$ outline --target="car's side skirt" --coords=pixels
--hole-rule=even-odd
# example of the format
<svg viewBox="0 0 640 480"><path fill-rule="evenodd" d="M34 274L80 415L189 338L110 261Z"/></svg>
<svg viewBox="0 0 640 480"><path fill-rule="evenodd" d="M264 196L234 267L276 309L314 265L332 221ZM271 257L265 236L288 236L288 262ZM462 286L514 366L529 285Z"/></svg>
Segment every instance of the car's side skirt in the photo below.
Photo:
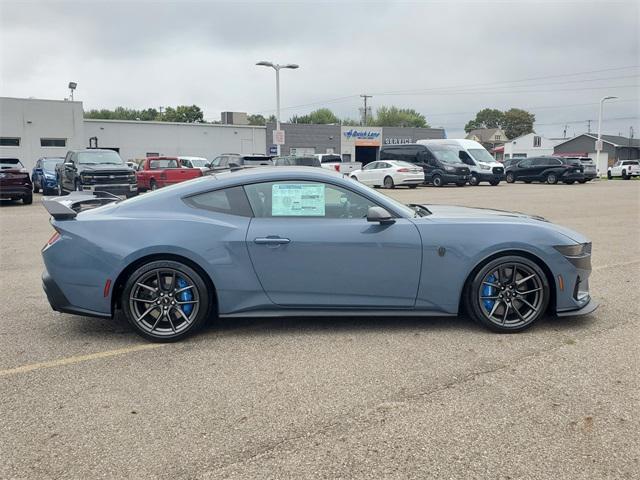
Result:
<svg viewBox="0 0 640 480"><path fill-rule="evenodd" d="M284 309L270 310L253 310L236 313L220 314L219 318L242 318L265 317L303 317L307 316L312 317L345 316L358 317L368 316L381 317L404 317L408 316L417 317L453 317L458 315L456 314L435 311L415 310L388 310L384 309L374 310L344 309L325 309L321 310L315 309Z"/></svg>

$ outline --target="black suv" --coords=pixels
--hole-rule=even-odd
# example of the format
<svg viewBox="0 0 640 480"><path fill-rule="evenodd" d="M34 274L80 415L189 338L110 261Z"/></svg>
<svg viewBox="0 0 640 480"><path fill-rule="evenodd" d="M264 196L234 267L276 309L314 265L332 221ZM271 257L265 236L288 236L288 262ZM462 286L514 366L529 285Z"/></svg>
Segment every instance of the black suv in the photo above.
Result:
<svg viewBox="0 0 640 480"><path fill-rule="evenodd" d="M459 186L464 186L468 181L470 174L470 170L459 158L457 149L447 145L402 144L403 145L391 145L381 147L380 154L380 160L397 160L411 163L423 168L425 175L425 183L432 183L434 186L439 187L450 183L454 183Z"/></svg>
<svg viewBox="0 0 640 480"><path fill-rule="evenodd" d="M135 171L127 166L118 153L112 150L99 149L69 150L64 161L56 166L56 175L59 195L64 195L71 191L86 191L90 192L101 191L124 196L128 198L137 195L138 191Z"/></svg>
<svg viewBox="0 0 640 480"><path fill-rule="evenodd" d="M518 181L529 183L534 181L545 182L549 184L555 184L560 181L566 184L572 184L577 181L582 183L585 178L584 173L584 168L580 162L581 161L557 157L534 157L522 159L510 165L506 171L506 182L511 183Z"/></svg>
<svg viewBox="0 0 640 480"><path fill-rule="evenodd" d="M272 157L260 154L241 154L227 153L217 156L210 164L210 168L214 171L226 170L245 167L266 166L273 166Z"/></svg>

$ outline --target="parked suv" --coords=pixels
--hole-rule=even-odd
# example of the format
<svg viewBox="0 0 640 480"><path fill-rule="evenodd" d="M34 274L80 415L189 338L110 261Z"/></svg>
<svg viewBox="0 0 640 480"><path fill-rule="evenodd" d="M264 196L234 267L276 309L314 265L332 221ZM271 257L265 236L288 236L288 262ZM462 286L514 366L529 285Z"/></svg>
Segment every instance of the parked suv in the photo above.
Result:
<svg viewBox="0 0 640 480"><path fill-rule="evenodd" d="M577 181L583 183L584 178L584 168L579 161L564 158L554 157L530 157L522 160L509 166L506 172L506 180L509 184L518 181L523 181L526 183L530 183L534 181L545 182L549 184L555 184L559 181L568 184L572 184Z"/></svg>
<svg viewBox="0 0 640 480"><path fill-rule="evenodd" d="M138 194L136 176L134 170L127 166L118 153L112 150L100 149L86 149L84 150L72 150L68 152L63 162L56 166L56 175L58 190L58 195L64 195L72 191L101 191L119 195L124 195L128 198Z"/></svg>
<svg viewBox="0 0 640 480"><path fill-rule="evenodd" d="M580 163L584 169L583 173L584 175L584 179L578 181L581 183L585 183L597 177L597 171L595 163L591 158L587 157L579 156L581 157L564 157L565 159Z"/></svg>
<svg viewBox="0 0 640 480"><path fill-rule="evenodd" d="M42 157L37 160L32 172L31 177L33 185L33 192L37 193L41 188L43 195L51 195L57 192L56 173L56 166L64 161L64 157Z"/></svg>
<svg viewBox="0 0 640 480"><path fill-rule="evenodd" d="M18 158L0 158L0 199L22 200L24 204L31 204L33 200L33 195L32 191L33 187L31 179L28 172Z"/></svg>
<svg viewBox="0 0 640 480"><path fill-rule="evenodd" d="M616 177L621 177L626 180L631 178L633 176L640 176L640 161L636 160L618 160L613 166L608 168L607 175L609 179Z"/></svg>
<svg viewBox="0 0 640 480"><path fill-rule="evenodd" d="M457 149L451 147L446 145L426 145L425 144L415 144L390 145L381 147L380 154L380 160L398 160L414 164L423 168L425 175L425 183L432 183L434 186L439 187L450 183L454 183L459 186L464 186L469 179L470 169L459 158Z"/></svg>
<svg viewBox="0 0 640 480"><path fill-rule="evenodd" d="M473 186L477 185L481 182L487 182L493 186L497 186L504 177L504 166L496 161L484 147L476 141L464 139L430 139L426 140L418 140L416 143L426 145L444 145L452 148L458 150L458 155L460 160L470 168L469 184Z"/></svg>

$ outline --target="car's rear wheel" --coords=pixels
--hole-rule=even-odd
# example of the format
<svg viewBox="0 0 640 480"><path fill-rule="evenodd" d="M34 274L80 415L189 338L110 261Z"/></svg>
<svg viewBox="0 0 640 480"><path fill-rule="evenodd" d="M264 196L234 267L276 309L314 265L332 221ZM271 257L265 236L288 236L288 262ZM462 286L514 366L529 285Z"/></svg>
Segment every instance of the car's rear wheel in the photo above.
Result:
<svg viewBox="0 0 640 480"><path fill-rule="evenodd" d="M558 180L557 175L554 173L549 173L546 178L546 182L549 184L557 184Z"/></svg>
<svg viewBox="0 0 640 480"><path fill-rule="evenodd" d="M37 193L41 190L40 189L36 184L37 183L33 183L33 193Z"/></svg>
<svg viewBox="0 0 640 480"><path fill-rule="evenodd" d="M515 175L512 173L514 172L507 172L506 177L506 178L507 183L514 183L515 181Z"/></svg>
<svg viewBox="0 0 640 480"><path fill-rule="evenodd" d="M175 341L195 332L206 322L210 312L210 293L204 280L194 269L180 262L165 260L159 260L143 265L131 274L126 283L121 300L125 316L138 334L150 340L161 342Z"/></svg>
<svg viewBox="0 0 640 480"><path fill-rule="evenodd" d="M607 177L609 180L613 178L612 177L611 171L608 171L607 173Z"/></svg>
<svg viewBox="0 0 640 480"><path fill-rule="evenodd" d="M583 184L587 183L588 179L581 179L583 180L579 180L577 181L581 184Z"/></svg>
<svg viewBox="0 0 640 480"><path fill-rule="evenodd" d="M395 185L392 177L388 176L386 176L383 181L384 188L388 189L392 189L395 188Z"/></svg>
<svg viewBox="0 0 640 480"><path fill-rule="evenodd" d="M521 331L529 327L545 313L549 302L550 294L550 288L546 276L540 267L530 259L516 255L511 255L497 258L489 262L478 270L468 283L465 297L467 309L472 318L493 331L505 333Z"/></svg>
<svg viewBox="0 0 640 480"><path fill-rule="evenodd" d="M436 174L436 175L433 176L432 181L433 185L436 187L442 187L443 185L443 181L441 176Z"/></svg>
<svg viewBox="0 0 640 480"><path fill-rule="evenodd" d="M30 193L22 198L22 200L25 205L29 205L33 203L33 197L32 193Z"/></svg>
<svg viewBox="0 0 640 480"><path fill-rule="evenodd" d="M152 179L150 182L150 190L154 191L155 190L157 189L157 185L156 181Z"/></svg>
<svg viewBox="0 0 640 480"><path fill-rule="evenodd" d="M500 181L498 180L492 180L489 182L491 186L495 186L499 185Z"/></svg>

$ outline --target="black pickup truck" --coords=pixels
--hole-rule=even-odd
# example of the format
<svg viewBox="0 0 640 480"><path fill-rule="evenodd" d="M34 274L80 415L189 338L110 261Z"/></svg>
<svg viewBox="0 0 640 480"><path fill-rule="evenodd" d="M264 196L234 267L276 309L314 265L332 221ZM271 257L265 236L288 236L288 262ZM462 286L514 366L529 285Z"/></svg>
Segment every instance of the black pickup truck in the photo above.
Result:
<svg viewBox="0 0 640 480"><path fill-rule="evenodd" d="M117 195L123 195L128 198L137 195L138 191L135 171L126 165L118 153L112 150L98 149L86 149L68 151L64 161L56 166L56 173L58 188L58 194L62 196L72 191L86 191L91 192L102 191Z"/></svg>

